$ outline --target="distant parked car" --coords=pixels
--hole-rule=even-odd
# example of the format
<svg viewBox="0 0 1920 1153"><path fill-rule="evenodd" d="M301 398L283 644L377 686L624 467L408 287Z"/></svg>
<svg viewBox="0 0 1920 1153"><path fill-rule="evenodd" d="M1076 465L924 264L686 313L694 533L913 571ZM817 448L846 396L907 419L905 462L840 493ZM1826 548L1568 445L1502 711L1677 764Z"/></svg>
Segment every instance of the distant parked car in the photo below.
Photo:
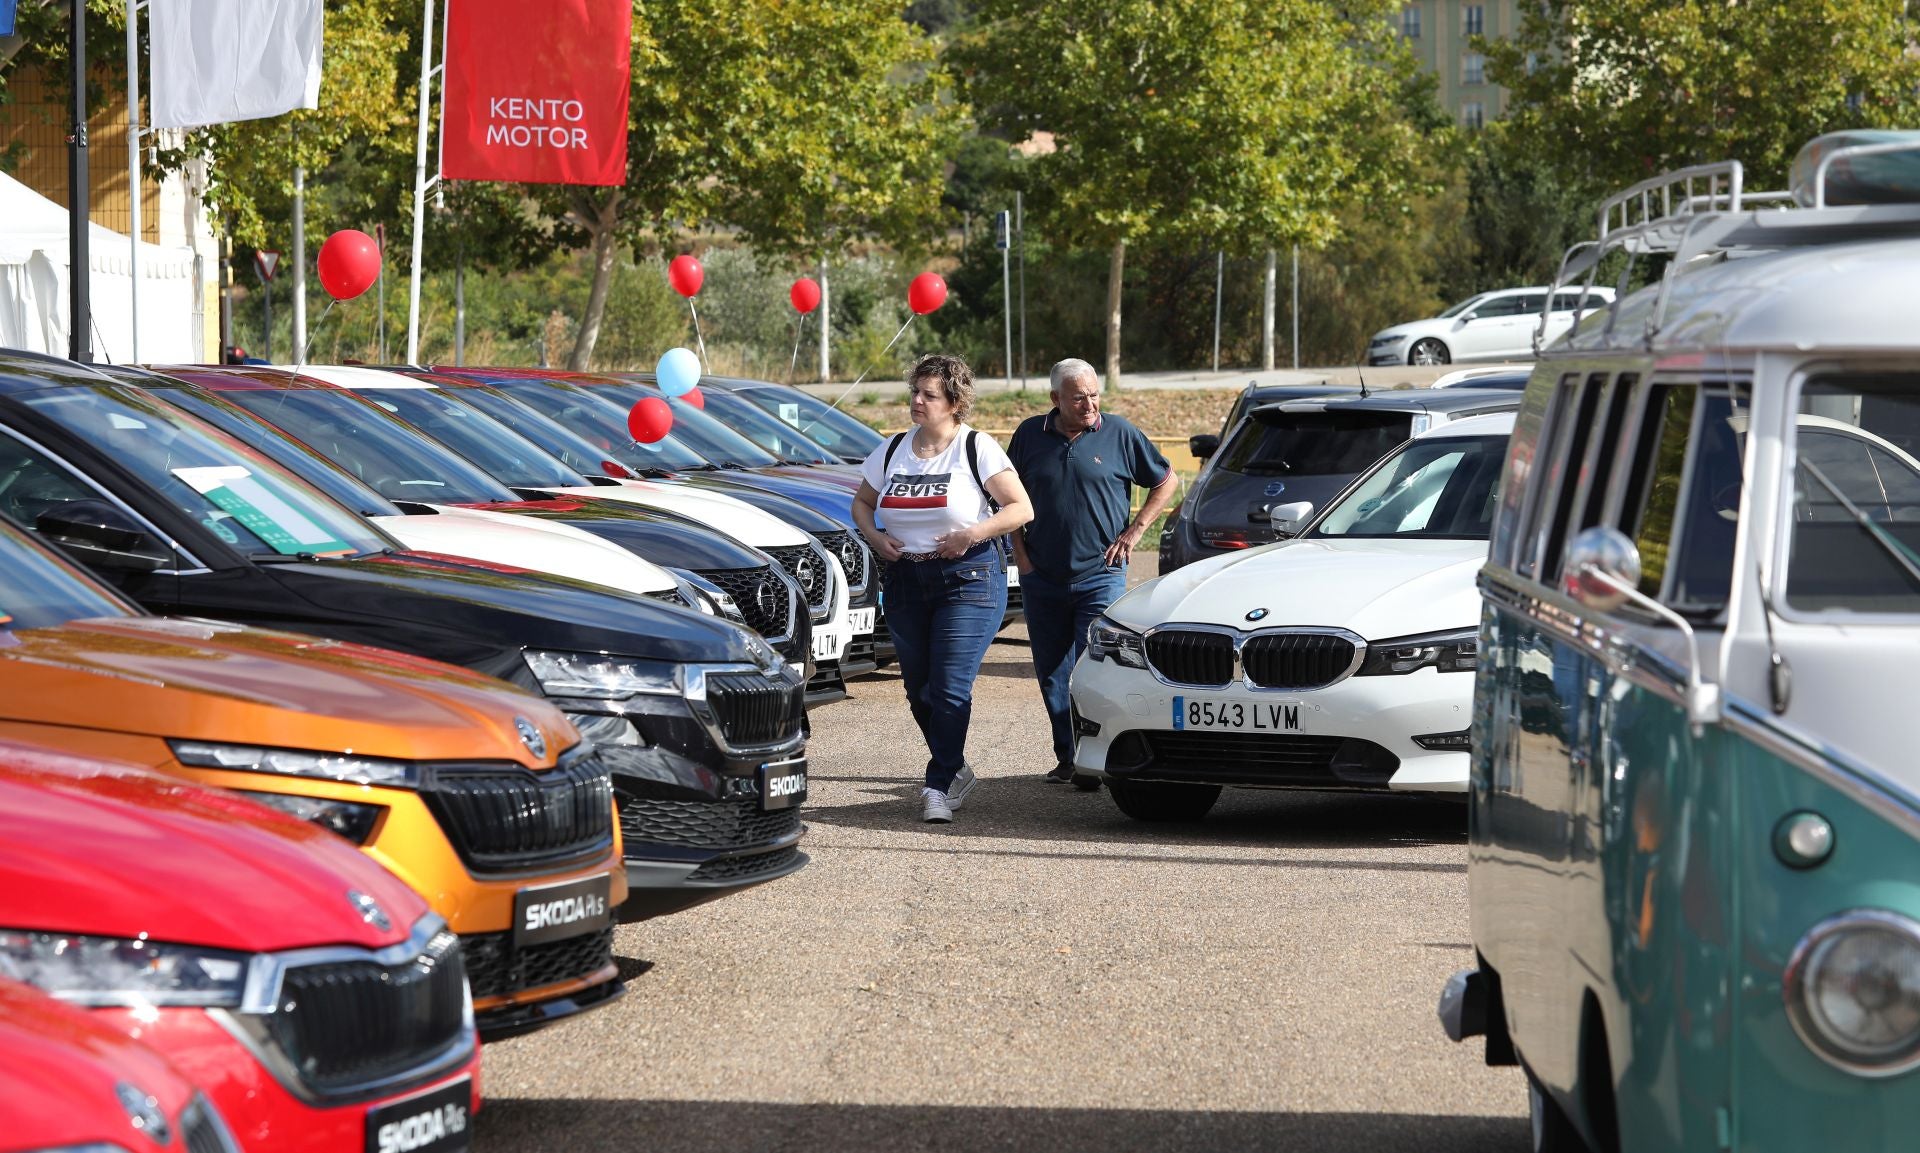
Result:
<svg viewBox="0 0 1920 1153"><path fill-rule="evenodd" d="M1493 389L1518 391L1524 389L1531 374L1531 369L1497 366L1454 370L1445 374L1433 381L1429 387L1439 389L1454 388Z"/></svg>
<svg viewBox="0 0 1920 1153"><path fill-rule="evenodd" d="M702 393L710 395L718 390L740 395L794 427L850 464L860 465L885 439L881 434L850 415L799 389L787 385L749 379L703 376L701 382Z"/></svg>
<svg viewBox="0 0 1920 1153"><path fill-rule="evenodd" d="M1390 327L1373 336L1368 352L1368 365L1440 365L1462 361L1532 360L1534 354L1533 341L1550 290L1545 286L1492 291L1467 298L1433 318ZM1556 340L1572 326L1576 312L1590 311L1613 300L1613 288L1596 287L1583 291L1579 289L1564 289L1553 293L1543 344Z"/></svg>

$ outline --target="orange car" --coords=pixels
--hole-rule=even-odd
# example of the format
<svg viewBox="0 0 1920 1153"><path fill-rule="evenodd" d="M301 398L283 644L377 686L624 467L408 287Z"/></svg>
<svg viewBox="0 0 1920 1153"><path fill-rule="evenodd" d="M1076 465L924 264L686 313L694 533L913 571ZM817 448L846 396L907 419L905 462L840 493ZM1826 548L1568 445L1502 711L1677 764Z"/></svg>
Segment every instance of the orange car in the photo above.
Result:
<svg viewBox="0 0 1920 1153"><path fill-rule="evenodd" d="M130 761L240 792L347 837L417 890L462 939L478 1025L484 1039L513 1035L606 1003L622 991L612 957L613 911L628 895L608 771L562 713L541 699L467 670L377 649L203 620L150 617L0 519L0 736L90 756Z"/></svg>

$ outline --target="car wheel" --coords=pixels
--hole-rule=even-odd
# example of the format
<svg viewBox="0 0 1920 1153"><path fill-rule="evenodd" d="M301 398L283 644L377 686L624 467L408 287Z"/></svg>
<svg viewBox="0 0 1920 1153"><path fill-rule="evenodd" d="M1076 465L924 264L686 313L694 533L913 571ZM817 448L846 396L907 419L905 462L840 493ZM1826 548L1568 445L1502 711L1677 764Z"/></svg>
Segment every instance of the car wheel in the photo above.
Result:
<svg viewBox="0 0 1920 1153"><path fill-rule="evenodd" d="M1204 817L1215 804L1221 792L1220 786L1134 781L1109 779L1109 793L1122 812L1135 819L1146 821L1196 821Z"/></svg>
<svg viewBox="0 0 1920 1153"><path fill-rule="evenodd" d="M1450 363L1450 355L1445 344L1436 338L1423 338L1415 343L1409 351L1408 362L1413 365L1445 365Z"/></svg>
<svg viewBox="0 0 1920 1153"><path fill-rule="evenodd" d="M1549 1094L1545 1092L1529 1070L1527 1074L1529 1102L1531 1149L1536 1153L1589 1153L1588 1147L1569 1118Z"/></svg>

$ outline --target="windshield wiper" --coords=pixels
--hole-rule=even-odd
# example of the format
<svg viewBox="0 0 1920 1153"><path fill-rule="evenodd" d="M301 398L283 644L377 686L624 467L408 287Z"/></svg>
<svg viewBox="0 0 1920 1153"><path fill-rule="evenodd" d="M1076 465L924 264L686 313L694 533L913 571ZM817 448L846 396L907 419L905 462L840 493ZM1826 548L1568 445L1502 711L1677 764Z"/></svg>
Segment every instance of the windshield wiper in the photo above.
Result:
<svg viewBox="0 0 1920 1153"><path fill-rule="evenodd" d="M1854 522L1860 527L1901 567L1916 586L1920 586L1920 559L1900 541L1881 528L1832 483L1818 467L1803 459L1799 465L1808 471L1846 511Z"/></svg>

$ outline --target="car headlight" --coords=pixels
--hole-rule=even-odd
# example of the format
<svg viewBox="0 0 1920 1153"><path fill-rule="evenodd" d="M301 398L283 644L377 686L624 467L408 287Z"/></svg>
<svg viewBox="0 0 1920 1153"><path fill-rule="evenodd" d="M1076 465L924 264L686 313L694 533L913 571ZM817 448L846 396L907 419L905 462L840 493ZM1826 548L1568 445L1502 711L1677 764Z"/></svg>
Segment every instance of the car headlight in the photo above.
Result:
<svg viewBox="0 0 1920 1153"><path fill-rule="evenodd" d="M1478 629L1464 629L1447 632L1388 639L1369 643L1366 656L1356 675L1363 676L1408 674L1422 668L1432 667L1441 672L1471 672L1477 668Z"/></svg>
<svg viewBox="0 0 1920 1153"><path fill-rule="evenodd" d="M1879 1077L1893 1076L1920 1065L1920 922L1886 910L1852 910L1816 925L1796 946L1785 973L1784 996L1790 1021L1803 1042L1829 1063L1860 1076Z"/></svg>
<svg viewBox="0 0 1920 1153"><path fill-rule="evenodd" d="M675 577L676 591L687 606L708 615L720 615L718 607L712 598L704 594L692 584L684 579Z"/></svg>
<svg viewBox="0 0 1920 1153"><path fill-rule="evenodd" d="M1120 664L1139 669L1147 668L1143 639L1139 633L1118 624L1103 616L1096 619L1089 631L1087 653L1094 660L1113 660Z"/></svg>
<svg viewBox="0 0 1920 1153"><path fill-rule="evenodd" d="M1381 348L1394 346L1404 342L1408 337L1404 334L1392 335L1388 333L1374 337L1370 343L1370 347Z"/></svg>
<svg viewBox="0 0 1920 1153"><path fill-rule="evenodd" d="M355 803L307 796L245 790L235 790L242 796L328 830L358 845L365 845L385 806Z"/></svg>
<svg viewBox="0 0 1920 1153"><path fill-rule="evenodd" d="M0 929L0 975L31 985L66 1002L84 1006L180 1006L236 1008L241 1005L248 969L246 954L142 940Z"/></svg>
<svg viewBox="0 0 1920 1153"><path fill-rule="evenodd" d="M280 774L386 787L417 787L419 780L419 767L409 762L354 755L185 740L169 741L172 751L181 764L189 766Z"/></svg>
<svg viewBox="0 0 1920 1153"><path fill-rule="evenodd" d="M550 696L621 700L640 694L681 695L680 670L675 664L593 654L539 651L527 651L524 656L527 665L545 693Z"/></svg>

